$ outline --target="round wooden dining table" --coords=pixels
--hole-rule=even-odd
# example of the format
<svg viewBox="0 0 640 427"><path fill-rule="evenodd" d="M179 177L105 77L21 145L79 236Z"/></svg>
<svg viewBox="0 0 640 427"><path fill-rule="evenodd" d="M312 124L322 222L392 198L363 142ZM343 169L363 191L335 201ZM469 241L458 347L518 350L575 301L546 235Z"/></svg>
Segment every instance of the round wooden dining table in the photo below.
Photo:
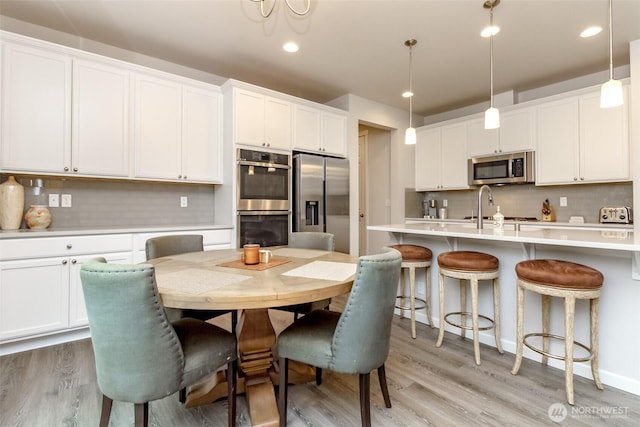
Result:
<svg viewBox="0 0 640 427"><path fill-rule="evenodd" d="M276 378L278 369L272 350L276 343L276 335L267 310L277 307L321 300L349 292L353 283L358 258L344 253L284 247L270 248L272 256L268 264L245 265L242 260L242 249L235 249L195 252L158 258L146 262L154 265L158 289L164 306L174 308L208 310L242 310L237 329L240 374L238 380L238 391L246 393L252 425L267 426L279 426L279 419L272 378ZM211 402L226 395L226 381L223 371L219 371L216 375L190 389L185 405L189 407ZM290 379L301 382L313 379L313 371L308 367L294 367L290 369Z"/></svg>

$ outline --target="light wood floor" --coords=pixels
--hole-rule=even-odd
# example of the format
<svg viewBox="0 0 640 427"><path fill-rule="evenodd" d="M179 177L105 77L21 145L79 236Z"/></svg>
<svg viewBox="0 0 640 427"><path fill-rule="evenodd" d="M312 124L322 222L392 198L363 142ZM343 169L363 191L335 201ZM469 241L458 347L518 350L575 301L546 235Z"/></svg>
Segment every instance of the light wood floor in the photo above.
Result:
<svg viewBox="0 0 640 427"><path fill-rule="evenodd" d="M495 349L485 346L481 348L482 366L475 366L472 342L447 333L443 347L435 348L437 331L419 323L417 340L410 339L410 320L396 317L393 324L390 353L386 365L387 376L393 408L384 407L375 371L371 378L372 401L372 423L376 426L541 426L555 425L548 416L549 405L565 402L564 372L525 359L518 376L509 374L515 357L511 354L499 355ZM0 358L0 426L48 427L53 426L98 426L101 396L96 383L92 349L89 339L7 356ZM311 384L290 386L288 416L289 426L359 426L358 377L325 371L321 387ZM569 414L561 425L576 426L640 426L640 398L607 386L600 392L590 380L575 377L576 416L566 404ZM226 403L221 401L194 409L185 409L175 395L150 403L150 425L170 427L183 426L226 426ZM133 406L115 401L110 426L128 426L133 424ZM244 396L238 396L237 426L249 426L248 412ZM291 313L271 312L277 332L292 319ZM585 412L606 411L612 409L623 413L615 418L595 415L589 416Z"/></svg>

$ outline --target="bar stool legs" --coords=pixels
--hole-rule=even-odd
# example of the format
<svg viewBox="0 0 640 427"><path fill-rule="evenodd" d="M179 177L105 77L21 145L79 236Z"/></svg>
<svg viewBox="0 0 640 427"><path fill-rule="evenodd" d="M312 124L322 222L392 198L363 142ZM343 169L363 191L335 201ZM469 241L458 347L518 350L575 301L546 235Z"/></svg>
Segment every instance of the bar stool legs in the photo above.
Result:
<svg viewBox="0 0 640 427"><path fill-rule="evenodd" d="M404 318L404 311L409 309L411 318L411 333L414 340L417 336L416 329L416 321L415 316L416 310L425 309L429 326L433 328L431 313L431 273L430 271L431 261L403 261L401 265L401 270L399 286L400 288L398 299L401 302L396 306L400 311L400 318ZM416 298L416 282L415 278L416 272L416 268L425 268L425 280L426 284L425 293L425 299ZM406 268L409 272L409 298L406 297L404 289L404 273ZM409 299L409 307L407 308L405 299ZM416 301L419 303L417 306Z"/></svg>
<svg viewBox="0 0 640 427"><path fill-rule="evenodd" d="M475 363L481 365L480 357L479 331L493 328L497 349L500 354L504 353L502 347L500 338L499 293L499 281L498 270L485 272L479 271L462 271L447 269L440 266L439 271L439 314L440 326L436 347L441 347L444 337L446 323L461 329L460 336L465 338L467 328L473 331ZM444 276L460 279L460 311L445 314L444 309ZM493 280L493 293L494 319L478 314L478 284L479 280ZM466 292L466 283L468 280L470 284L471 294L471 313L466 310L467 301ZM448 320L448 316L457 315L461 316L461 321L459 324ZM481 318L492 323L490 326L480 327L478 322ZM472 327L466 326L466 319L470 314L472 318Z"/></svg>
<svg viewBox="0 0 640 427"><path fill-rule="evenodd" d="M586 289L568 288L561 285L543 284L528 281L521 278L519 273L517 284L517 335L516 358L511 373L516 376L521 366L524 345L542 355L542 364L548 364L548 357L565 361L565 382L567 402L574 406L573 366L576 361L581 362L590 361L594 383L598 389L603 389L598 370L598 317L599 299L601 282ZM525 290L540 294L542 298L542 333L534 333L524 334L524 294ZM590 348L575 341L574 327L575 323L575 307L576 299L589 299L590 309ZM552 296L564 298L564 319L565 337L550 334L550 300ZM549 353L550 339L564 340L564 356ZM527 342L528 337L542 337L542 350ZM589 354L585 357L577 358L573 356L575 346L581 347ZM528 271L523 271L524 276Z"/></svg>

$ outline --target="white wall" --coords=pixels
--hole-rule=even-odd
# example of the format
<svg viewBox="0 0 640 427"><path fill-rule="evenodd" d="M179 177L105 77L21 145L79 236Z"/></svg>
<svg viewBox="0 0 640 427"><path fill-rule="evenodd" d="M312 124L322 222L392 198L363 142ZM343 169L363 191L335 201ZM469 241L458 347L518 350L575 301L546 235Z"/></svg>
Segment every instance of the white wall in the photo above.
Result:
<svg viewBox="0 0 640 427"><path fill-rule="evenodd" d="M404 188L414 188L415 184L414 169L415 146L408 146L404 144L404 131L408 124L408 112L357 96L351 94L347 94L326 104L339 108L348 110L347 136L348 142L348 156L350 163L350 253L358 255L358 202L359 198L358 177L358 143L359 125L362 124L390 130L390 217L391 223L404 223Z"/></svg>
<svg viewBox="0 0 640 427"><path fill-rule="evenodd" d="M633 176L633 194L635 219L634 220L634 234L636 243L640 243L640 39L630 43L630 77L631 81L630 104L630 117L629 122L630 126L631 168Z"/></svg>

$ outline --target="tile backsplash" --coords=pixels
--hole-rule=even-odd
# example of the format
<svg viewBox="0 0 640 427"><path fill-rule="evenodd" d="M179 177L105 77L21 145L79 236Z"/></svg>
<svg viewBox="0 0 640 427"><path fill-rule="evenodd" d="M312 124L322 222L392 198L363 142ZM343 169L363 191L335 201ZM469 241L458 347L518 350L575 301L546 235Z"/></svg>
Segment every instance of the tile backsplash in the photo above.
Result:
<svg viewBox="0 0 640 427"><path fill-rule="evenodd" d="M536 217L541 220L541 208L544 200L548 199L555 211L557 222L568 222L571 216L582 216L587 223L598 223L599 207L607 205L633 206L632 183L601 184L588 184L557 186L536 186L532 184L519 185L491 186L495 206L488 206L487 197L483 195L483 215L491 215L497 211L495 207L499 205L502 213L506 216ZM422 200L437 199L439 208L443 206L443 199L448 201L448 218L459 219L477 213L477 202L478 190L447 191L437 192L416 192L412 189L406 189L405 198L405 217L423 217ZM567 207L560 207L560 197L567 197Z"/></svg>
<svg viewBox="0 0 640 427"><path fill-rule="evenodd" d="M31 204L39 204L48 205L48 194L55 194L70 194L72 201L72 207L49 207L53 219L50 228L89 227L172 226L210 225L215 223L214 212L214 185L206 185L173 183L119 181L73 178L69 179L53 177L33 176L16 176L16 180L24 186L25 194L25 213ZM187 197L188 207L180 207L181 196ZM4 181L7 176L2 176L0 180ZM27 228L23 221L21 228Z"/></svg>

